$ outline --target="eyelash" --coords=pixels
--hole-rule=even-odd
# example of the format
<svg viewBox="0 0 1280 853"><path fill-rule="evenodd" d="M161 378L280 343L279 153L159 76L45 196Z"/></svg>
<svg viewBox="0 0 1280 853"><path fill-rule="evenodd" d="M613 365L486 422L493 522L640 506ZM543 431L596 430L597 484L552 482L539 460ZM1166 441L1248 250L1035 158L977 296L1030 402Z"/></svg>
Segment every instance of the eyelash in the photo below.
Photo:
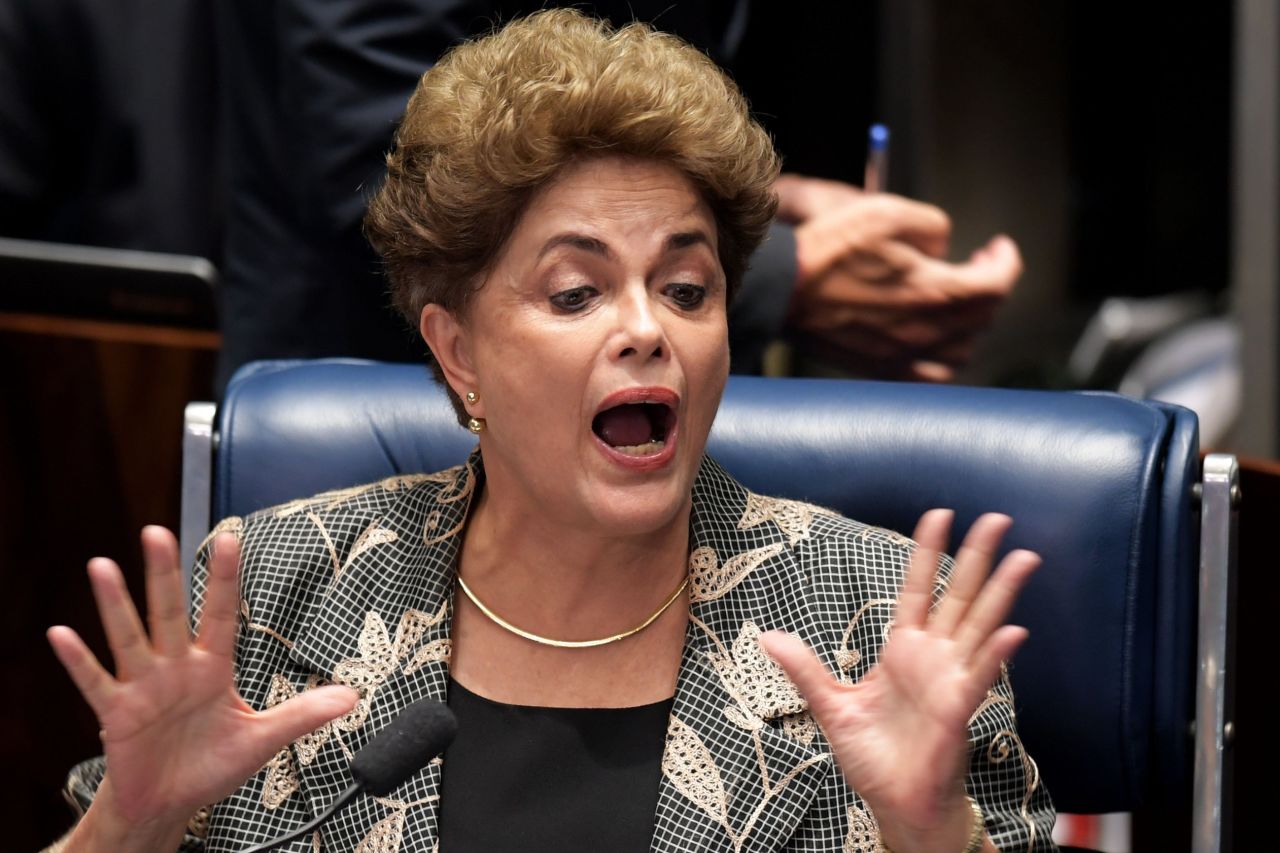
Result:
<svg viewBox="0 0 1280 853"><path fill-rule="evenodd" d="M594 287L585 285L564 290L554 294L550 298L551 303L558 309L567 313L571 313L581 310L586 307L587 299L598 292ZM572 305L569 299L581 296L582 300Z"/></svg>
<svg viewBox="0 0 1280 853"><path fill-rule="evenodd" d="M707 287L690 283L674 283L669 285L664 289L682 309L691 310L700 306L706 297ZM676 295L677 292L683 292L689 297L687 301Z"/></svg>
<svg viewBox="0 0 1280 853"><path fill-rule="evenodd" d="M707 287L690 283L674 283L666 286L663 292L672 298L678 307L684 310L696 309L702 304L706 296ZM589 297L599 294L595 287L584 285L558 292L550 297L551 303L558 309L567 313L577 312L585 308ZM580 300L573 303L574 298Z"/></svg>

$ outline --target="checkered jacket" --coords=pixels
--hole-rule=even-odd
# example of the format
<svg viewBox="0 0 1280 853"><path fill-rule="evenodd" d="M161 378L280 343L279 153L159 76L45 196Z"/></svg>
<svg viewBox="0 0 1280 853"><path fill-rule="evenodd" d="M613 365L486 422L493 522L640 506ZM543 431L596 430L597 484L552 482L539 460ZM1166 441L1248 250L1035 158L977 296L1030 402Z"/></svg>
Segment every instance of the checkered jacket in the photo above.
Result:
<svg viewBox="0 0 1280 853"><path fill-rule="evenodd" d="M856 682L876 663L913 543L896 533L863 525L813 505L753 495L708 458L695 480L691 521L690 616L664 753L652 848L656 851L880 851L875 817L844 780L798 692L756 645L760 632L779 628L803 637L838 678ZM321 495L218 524L242 539L242 620L237 653L238 689L252 706L264 709L323 683L347 684L363 697L353 711L285 748L241 788L195 823L186 845L220 853L268 840L307 822L350 784L349 757L409 704L425 697L446 700L455 567L471 502L484 478L478 453L464 465L436 474L395 477L375 484ZM1007 677L999 679L971 720L967 788L983 809L988 832L1002 851L1053 851L1051 801L1016 733L1013 698ZM312 837L284 849L297 851L436 851L442 764L438 759L386 797L360 797ZM197 609L204 590L204 548L194 573Z"/></svg>

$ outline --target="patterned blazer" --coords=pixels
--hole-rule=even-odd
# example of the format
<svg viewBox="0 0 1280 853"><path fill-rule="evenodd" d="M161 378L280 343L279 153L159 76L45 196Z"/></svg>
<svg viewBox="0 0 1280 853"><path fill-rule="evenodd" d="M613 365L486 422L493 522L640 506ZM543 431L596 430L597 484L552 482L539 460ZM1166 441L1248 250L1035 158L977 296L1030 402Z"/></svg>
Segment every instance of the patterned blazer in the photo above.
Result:
<svg viewBox="0 0 1280 853"><path fill-rule="evenodd" d="M690 615L665 747L652 850L657 851L879 851L875 818L845 782L799 693L756 645L761 631L778 628L803 637L838 677L855 682L874 665L889 623L913 543L896 533L863 525L812 505L753 495L708 458L695 480L691 522ZM471 500L484 480L478 452L462 466L435 474L398 477L223 521L214 532L233 531L242 539L242 596L237 678L240 692L253 707L270 707L319 684L351 685L363 695L354 711L291 744L199 824L207 851L234 851L276 836L311 819L349 784L349 757L411 702L424 697L446 699L454 573ZM1052 803L1016 733L1013 698L1006 674L993 686L971 720L968 789L982 807L989 833L1002 851L1051 850ZM310 840L285 849L374 853L435 850L443 764L437 759L388 797L359 797ZM196 604L203 594L204 548L196 568Z"/></svg>

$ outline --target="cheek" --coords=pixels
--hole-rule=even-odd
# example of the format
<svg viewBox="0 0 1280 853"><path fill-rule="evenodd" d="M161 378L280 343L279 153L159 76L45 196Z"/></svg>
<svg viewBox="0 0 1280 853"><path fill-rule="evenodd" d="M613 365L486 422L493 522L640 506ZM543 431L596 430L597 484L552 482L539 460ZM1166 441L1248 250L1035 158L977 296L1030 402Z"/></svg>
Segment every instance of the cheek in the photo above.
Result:
<svg viewBox="0 0 1280 853"><path fill-rule="evenodd" d="M482 382L489 390L487 396L492 413L508 424L521 429L527 437L539 432L546 438L567 434L562 424L578 418L590 360L573 348L571 337L530 334L514 335L508 333L485 352L478 364ZM535 423L542 425L556 425L556 429L526 430L522 428Z"/></svg>
<svg viewBox="0 0 1280 853"><path fill-rule="evenodd" d="M730 360L727 323L723 318L709 330L704 330L695 340L698 364L704 367L708 377L720 377L721 383L728 376Z"/></svg>
<svg viewBox="0 0 1280 853"><path fill-rule="evenodd" d="M708 428L715 415L729 372L729 352L726 334L701 336L695 349L690 350L691 359L687 363L691 388L696 396L697 407Z"/></svg>

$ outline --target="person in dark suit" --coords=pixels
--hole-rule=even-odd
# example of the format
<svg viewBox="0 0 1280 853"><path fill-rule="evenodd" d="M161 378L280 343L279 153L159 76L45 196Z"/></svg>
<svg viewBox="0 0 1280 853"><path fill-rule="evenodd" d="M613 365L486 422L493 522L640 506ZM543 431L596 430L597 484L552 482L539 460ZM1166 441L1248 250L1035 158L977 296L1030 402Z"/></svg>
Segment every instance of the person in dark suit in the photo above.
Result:
<svg viewBox="0 0 1280 853"><path fill-rule="evenodd" d="M8 0L0 5L0 236L217 257L219 239L216 111L210 108L215 89L210 26L212 17L207 0Z"/></svg>
<svg viewBox="0 0 1280 853"><path fill-rule="evenodd" d="M371 204L366 226L390 273L396 307L419 327L460 421L479 441L465 466L325 494L222 523L197 561L198 638L188 637L172 534L144 530L152 632L144 633L114 564L94 560L89 569L118 672L109 675L68 627L49 630L53 648L99 717L107 764L97 766L96 793L65 849L237 850L303 824L350 781L350 755L413 700L445 698L461 718L459 741L385 797L363 797L312 840L324 849L494 851L752 849L964 851L1051 849L1052 805L1018 739L1004 664L1027 634L1002 622L1039 558L1016 550L986 577L1009 518L983 515L952 563L938 558L951 521L947 510L925 514L912 541L805 504L752 495L703 453L729 370L727 307L776 209L777 155L731 81L687 43L637 24L618 30L569 10L547 10L455 50L422 78L397 132L385 182Z"/></svg>
<svg viewBox="0 0 1280 853"><path fill-rule="evenodd" d="M224 340L218 387L242 364L258 358L338 356L414 361L426 356L421 342L390 308L385 280L359 229L367 197L383 180L383 157L396 121L421 73L453 45L546 4L488 0L289 0L279 3L233 0L217 5L229 174L227 234L222 295ZM1011 239L997 238L962 263L947 263L950 222L938 208L885 193L870 199L851 186L794 175L779 183L781 218L753 260L730 312L731 355L735 372L757 372L765 345L785 332L829 361L867 376L945 379L967 359L975 339L1021 274L1021 259ZM749 0L694 0L681 3L602 0L584 5L587 11L618 23L642 19L700 46L720 64L731 64L749 20Z"/></svg>

